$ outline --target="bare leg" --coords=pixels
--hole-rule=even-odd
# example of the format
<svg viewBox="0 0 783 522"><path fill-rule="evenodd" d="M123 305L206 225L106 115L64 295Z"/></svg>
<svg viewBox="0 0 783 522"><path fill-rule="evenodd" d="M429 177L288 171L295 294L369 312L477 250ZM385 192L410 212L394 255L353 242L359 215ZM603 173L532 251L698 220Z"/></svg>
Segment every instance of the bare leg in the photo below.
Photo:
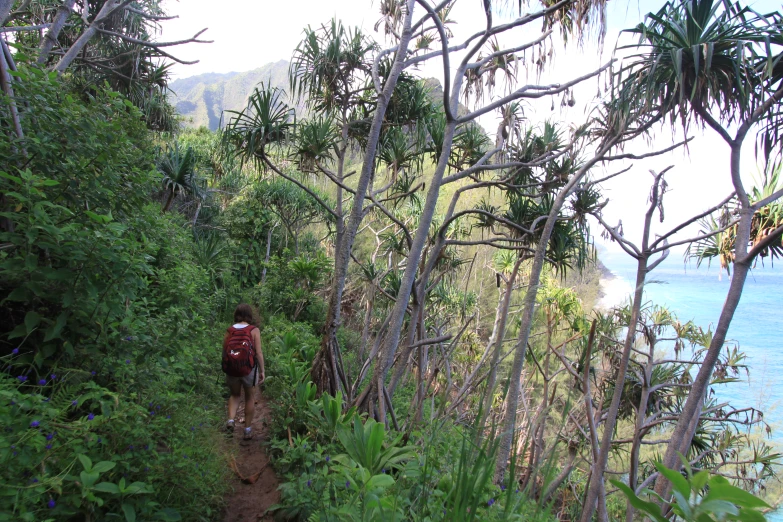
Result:
<svg viewBox="0 0 783 522"><path fill-rule="evenodd" d="M255 395L255 387L244 387L245 403L245 427L251 427L254 415Z"/></svg>
<svg viewBox="0 0 783 522"><path fill-rule="evenodd" d="M228 413L229 419L233 420L235 417L237 412L241 397L241 386L238 382L229 384L230 396L228 400Z"/></svg>

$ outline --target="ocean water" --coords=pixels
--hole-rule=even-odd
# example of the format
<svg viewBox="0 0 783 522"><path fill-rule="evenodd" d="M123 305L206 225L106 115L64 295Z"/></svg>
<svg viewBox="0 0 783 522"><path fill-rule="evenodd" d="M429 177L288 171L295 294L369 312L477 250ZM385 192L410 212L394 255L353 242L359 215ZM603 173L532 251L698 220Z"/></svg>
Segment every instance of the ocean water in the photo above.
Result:
<svg viewBox="0 0 783 522"><path fill-rule="evenodd" d="M719 400L731 402L734 407L755 407L764 412L765 418L773 430L768 442L783 450L783 265L771 267L768 263L764 268L760 266L751 271L746 282L740 303L735 313L727 338L738 343L741 351L745 352L749 375L741 374L743 382L720 385L714 388ZM668 307L683 322L690 320L703 327L717 324L730 282L725 270L722 275L716 264L709 268L704 264L698 270L694 264L685 265L681 256L674 254L647 276L645 299ZM629 300L635 278L635 261L623 252L602 250L599 254L601 260L615 277L601 282L605 296L599 305L608 306ZM767 515L770 521L783 522L783 509Z"/></svg>

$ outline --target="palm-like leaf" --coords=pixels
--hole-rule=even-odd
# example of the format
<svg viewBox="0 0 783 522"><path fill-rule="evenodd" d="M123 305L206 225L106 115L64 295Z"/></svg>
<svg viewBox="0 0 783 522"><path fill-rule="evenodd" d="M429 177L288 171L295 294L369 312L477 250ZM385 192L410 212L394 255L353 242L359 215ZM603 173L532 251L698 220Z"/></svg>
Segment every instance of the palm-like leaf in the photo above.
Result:
<svg viewBox="0 0 783 522"><path fill-rule="evenodd" d="M730 265L734 263L737 231L738 224L727 227L737 212L736 205L731 205L721 211L719 217L711 216L700 220L702 238L690 245L685 253L685 257L696 261L698 267L705 259L708 264L714 259L718 258L721 268L730 272ZM751 222L750 248L755 246L783 224L783 202L778 200L756 211ZM760 185L753 188L749 194L751 202L760 201L778 191L783 184L783 177L779 164ZM779 238L759 253L760 259L768 258L773 261L783 257L783 241Z"/></svg>
<svg viewBox="0 0 783 522"><path fill-rule="evenodd" d="M629 31L639 36L639 46L643 51L634 57L630 64L620 70L619 75L627 75L625 82L632 86L633 93L649 107L654 105L678 115L686 126L692 113L687 105L699 110L717 106L722 121L731 122L746 116L768 95L769 75L759 72L757 65L763 58L765 46L772 38L778 37L779 28L767 17L759 15L747 7L713 0L687 0L681 3L668 2L656 13L648 13L646 22Z"/></svg>
<svg viewBox="0 0 783 522"><path fill-rule="evenodd" d="M233 115L223 133L224 144L230 152L242 158L243 161L262 161L267 157L270 147L282 145L287 139L294 128L295 122L294 110L284 102L285 93L280 88L261 85L261 88L256 88L249 98L246 108L241 111L225 111Z"/></svg>
<svg viewBox="0 0 783 522"><path fill-rule="evenodd" d="M158 163L158 169L162 173L164 189L169 195L163 210L165 212L169 209L174 197L179 194L192 193L198 193L198 186L196 178L195 165L195 155L192 148L188 147L182 150L176 142L168 151L159 158Z"/></svg>
<svg viewBox="0 0 783 522"><path fill-rule="evenodd" d="M328 116L320 116L297 125L295 141L295 152L302 172L315 172L315 162L331 158L339 138L333 119Z"/></svg>
<svg viewBox="0 0 783 522"><path fill-rule="evenodd" d="M329 24L324 25L317 29L305 28L305 36L294 52L289 71L290 92L298 99L307 99L316 112L334 112L358 103L361 95L354 87L354 82L370 72L369 55L377 45L358 28L345 28L340 20L332 19Z"/></svg>

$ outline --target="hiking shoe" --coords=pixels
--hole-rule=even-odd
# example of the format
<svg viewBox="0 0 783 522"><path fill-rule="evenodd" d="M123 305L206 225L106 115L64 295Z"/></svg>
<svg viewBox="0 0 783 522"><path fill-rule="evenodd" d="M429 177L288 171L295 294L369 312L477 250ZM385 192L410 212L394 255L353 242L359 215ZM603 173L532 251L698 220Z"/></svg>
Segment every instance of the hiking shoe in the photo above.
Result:
<svg viewBox="0 0 783 522"><path fill-rule="evenodd" d="M252 429L251 427L246 427L244 430L243 440L248 440L252 439Z"/></svg>
<svg viewBox="0 0 783 522"><path fill-rule="evenodd" d="M235 423L234 419L229 419L226 424L226 431L231 433L232 432L234 431Z"/></svg>

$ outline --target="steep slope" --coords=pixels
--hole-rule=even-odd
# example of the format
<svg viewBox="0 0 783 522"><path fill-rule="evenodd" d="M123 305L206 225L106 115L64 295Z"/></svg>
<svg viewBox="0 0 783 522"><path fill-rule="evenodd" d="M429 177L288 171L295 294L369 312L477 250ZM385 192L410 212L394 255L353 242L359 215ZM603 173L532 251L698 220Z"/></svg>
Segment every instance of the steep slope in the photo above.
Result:
<svg viewBox="0 0 783 522"><path fill-rule="evenodd" d="M209 73L173 81L170 86L172 100L187 127L198 127L205 126L214 131L219 127L223 110L239 110L245 107L248 96L258 84L268 82L273 86L284 88L287 86L288 61L281 60L247 72Z"/></svg>

